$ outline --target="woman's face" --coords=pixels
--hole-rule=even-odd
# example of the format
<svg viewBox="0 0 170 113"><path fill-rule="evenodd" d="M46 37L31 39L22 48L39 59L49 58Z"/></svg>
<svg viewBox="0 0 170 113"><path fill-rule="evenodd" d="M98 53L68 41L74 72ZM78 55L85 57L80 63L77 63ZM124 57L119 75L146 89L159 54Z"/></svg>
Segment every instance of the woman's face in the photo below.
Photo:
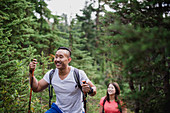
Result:
<svg viewBox="0 0 170 113"><path fill-rule="evenodd" d="M107 90L108 90L108 94L111 95L115 94L116 92L116 91L115 87L111 84L110 84Z"/></svg>

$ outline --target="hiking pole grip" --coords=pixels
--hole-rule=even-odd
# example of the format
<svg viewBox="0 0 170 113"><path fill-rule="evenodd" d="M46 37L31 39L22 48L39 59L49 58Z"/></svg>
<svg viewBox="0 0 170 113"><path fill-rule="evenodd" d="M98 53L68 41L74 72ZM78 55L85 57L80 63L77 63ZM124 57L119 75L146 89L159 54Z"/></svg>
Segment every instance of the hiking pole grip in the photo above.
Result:
<svg viewBox="0 0 170 113"><path fill-rule="evenodd" d="M83 84L85 84L87 82L84 80L82 80Z"/></svg>
<svg viewBox="0 0 170 113"><path fill-rule="evenodd" d="M85 113L86 113L86 101L87 93L84 93L83 95L84 107ZM86 81L84 80L81 81L83 82L81 83L86 84Z"/></svg>
<svg viewBox="0 0 170 113"><path fill-rule="evenodd" d="M84 80L81 81L83 82L81 83L86 84L86 81ZM87 93L84 93L85 97L87 97Z"/></svg>

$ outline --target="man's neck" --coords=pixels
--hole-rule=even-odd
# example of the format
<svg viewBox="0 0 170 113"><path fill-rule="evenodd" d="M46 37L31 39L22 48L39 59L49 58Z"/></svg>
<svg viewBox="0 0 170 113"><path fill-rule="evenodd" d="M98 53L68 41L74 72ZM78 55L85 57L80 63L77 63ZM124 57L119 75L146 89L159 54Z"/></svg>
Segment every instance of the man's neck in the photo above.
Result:
<svg viewBox="0 0 170 113"><path fill-rule="evenodd" d="M70 65L69 67L68 65L67 67L63 69L59 69L59 74L60 76L64 76L68 75L71 69Z"/></svg>

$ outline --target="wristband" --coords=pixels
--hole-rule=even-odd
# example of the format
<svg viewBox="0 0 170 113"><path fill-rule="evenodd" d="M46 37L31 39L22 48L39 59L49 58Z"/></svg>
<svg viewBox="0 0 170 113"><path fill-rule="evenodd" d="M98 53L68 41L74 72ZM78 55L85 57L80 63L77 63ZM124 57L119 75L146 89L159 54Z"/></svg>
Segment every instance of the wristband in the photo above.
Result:
<svg viewBox="0 0 170 113"><path fill-rule="evenodd" d="M90 88L90 92L89 90L88 94L92 94L93 92L93 87L92 89L89 85Z"/></svg>

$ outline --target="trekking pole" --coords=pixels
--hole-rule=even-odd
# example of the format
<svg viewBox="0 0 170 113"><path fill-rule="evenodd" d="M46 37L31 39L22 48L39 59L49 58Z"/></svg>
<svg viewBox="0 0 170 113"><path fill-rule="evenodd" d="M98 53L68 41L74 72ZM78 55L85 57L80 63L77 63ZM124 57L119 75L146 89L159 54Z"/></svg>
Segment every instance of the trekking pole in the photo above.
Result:
<svg viewBox="0 0 170 113"><path fill-rule="evenodd" d="M32 91L33 78L35 69L31 71L33 72L30 74L32 74L31 79L31 88L30 92L29 105L28 113L30 113L31 109L31 103ZM34 59L33 61L35 61Z"/></svg>
<svg viewBox="0 0 170 113"><path fill-rule="evenodd" d="M86 101L87 93L84 93L83 95L84 107L85 113L86 113ZM82 84L86 84L86 81L85 80L81 81L84 83Z"/></svg>

